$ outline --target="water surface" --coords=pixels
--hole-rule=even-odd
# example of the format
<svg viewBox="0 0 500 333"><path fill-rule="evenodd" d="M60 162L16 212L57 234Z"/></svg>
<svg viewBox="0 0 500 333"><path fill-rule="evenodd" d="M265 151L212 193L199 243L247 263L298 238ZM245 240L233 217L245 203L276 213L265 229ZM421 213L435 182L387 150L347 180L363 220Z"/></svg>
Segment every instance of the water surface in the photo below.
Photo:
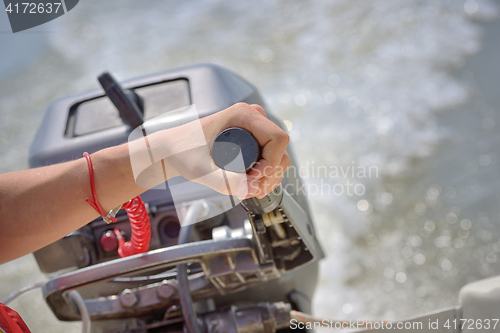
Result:
<svg viewBox="0 0 500 333"><path fill-rule="evenodd" d="M47 106L52 100L98 86L96 76L107 69L121 79L195 63L212 62L228 67L258 86L272 111L293 126L290 133L300 165L312 170L321 166L343 168L374 168L378 171L368 176L356 173L316 175L306 180L311 191L310 200L320 237L328 256L321 264L321 275L314 303L316 314L330 318L397 319L456 304L459 290L466 283L498 274L500 198L499 181L500 65L499 1L416 1L356 0L316 1L313 5L299 1L224 2L213 0L200 2L132 1L107 1L87 0L45 28L48 32L13 37L5 33L0 34L0 173L26 168L28 148ZM44 304L40 294L36 292L11 304L19 311L34 332L79 331L78 324L58 323ZM0 275L0 298L23 285L43 279L31 255L1 266ZM348 183L362 186L363 192L347 192ZM338 192L314 191L326 184Z"/></svg>

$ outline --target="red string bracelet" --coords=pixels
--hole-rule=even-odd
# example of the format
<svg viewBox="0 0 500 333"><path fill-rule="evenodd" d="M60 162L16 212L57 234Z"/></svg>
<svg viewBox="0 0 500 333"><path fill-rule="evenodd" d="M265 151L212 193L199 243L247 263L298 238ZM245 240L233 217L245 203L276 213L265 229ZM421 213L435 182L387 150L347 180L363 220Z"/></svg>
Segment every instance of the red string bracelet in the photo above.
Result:
<svg viewBox="0 0 500 333"><path fill-rule="evenodd" d="M104 210L99 202L96 194L94 176L93 167L90 155L86 152L82 155L85 157L87 162L89 173L90 182L93 201L86 197L86 202L90 205L101 215L105 222L109 223L118 221L117 219L109 213Z"/></svg>
<svg viewBox="0 0 500 333"><path fill-rule="evenodd" d="M125 203L106 213L99 202L96 194L93 167L90 155L86 152L82 155L85 157L88 165L90 182L93 201L86 197L86 202L90 205L102 216L103 220L107 223L117 222L116 213L122 208L126 209L131 226L131 240L126 242L125 241L120 230L115 227L114 231L118 238L119 244L118 253L120 257L124 257L149 251L151 235L151 230L149 216L145 204L139 196Z"/></svg>

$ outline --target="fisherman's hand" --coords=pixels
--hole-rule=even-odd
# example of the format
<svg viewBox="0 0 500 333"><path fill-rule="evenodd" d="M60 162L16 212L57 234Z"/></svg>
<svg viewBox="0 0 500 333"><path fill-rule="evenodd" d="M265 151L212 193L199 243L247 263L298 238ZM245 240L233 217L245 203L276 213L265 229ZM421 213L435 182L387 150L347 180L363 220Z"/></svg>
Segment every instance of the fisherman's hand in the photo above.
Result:
<svg viewBox="0 0 500 333"><path fill-rule="evenodd" d="M222 111L177 127L165 130L148 135L147 140L139 140L129 143L130 155L137 185L144 188L151 188L160 183L178 176L182 176L187 179L207 186L221 193L234 195L241 199L255 196L261 198L278 186L290 164L290 159L285 149L289 141L288 135L278 126L268 119L262 107L243 103L238 103ZM262 149L261 158L247 174L224 171L216 166L211 157L210 148L216 137L224 130L232 127L236 127L248 130L257 140ZM151 160L157 161L153 165L149 164ZM137 168L142 171L136 173Z"/></svg>
<svg viewBox="0 0 500 333"><path fill-rule="evenodd" d="M274 123L268 119L264 110L260 105L250 105L243 103L238 103L224 110L210 116L200 119L207 142L211 145L220 132L228 128L235 127L245 129L252 133L257 140L262 150L261 158L245 177L244 175L225 171L230 184L233 179L236 183L246 181L242 186L243 193L235 193L238 198L246 198L254 196L261 198L265 196L280 184L285 172L290 165L290 158L288 154L285 150L289 142L289 135ZM211 180L207 185L219 192L227 194L226 185L220 184L218 177ZM217 175L220 169L212 163L212 166ZM247 188L249 192L245 194Z"/></svg>

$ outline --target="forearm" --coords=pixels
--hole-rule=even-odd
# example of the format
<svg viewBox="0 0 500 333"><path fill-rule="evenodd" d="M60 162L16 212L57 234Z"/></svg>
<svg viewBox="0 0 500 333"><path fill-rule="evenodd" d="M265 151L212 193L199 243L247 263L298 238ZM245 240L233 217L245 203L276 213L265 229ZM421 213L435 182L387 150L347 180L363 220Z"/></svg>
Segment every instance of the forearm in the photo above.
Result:
<svg viewBox="0 0 500 333"><path fill-rule="evenodd" d="M84 200L88 197L92 200L89 178L89 173L86 160L82 158L75 161L39 168L4 174L0 176L0 263L11 260L34 251L59 239L88 223L100 215ZM136 185L132 174L127 144L100 151L92 155L92 159L97 195L103 208L108 211L136 196L145 190Z"/></svg>
<svg viewBox="0 0 500 333"><path fill-rule="evenodd" d="M55 241L80 228L100 215L86 202L86 198L93 200L90 183L88 166L85 157L74 161L33 169L9 173L0 175L0 264L37 250ZM171 146L180 146L184 140L184 145L192 143L184 136L179 134L183 128L176 128L159 132L142 139L99 151L91 155L97 197L105 212L111 211L144 191L181 174L167 161L160 161L163 171L159 174L150 168L142 173L142 188L137 185L131 165L131 158L149 165L150 159L143 156L148 154L146 145L153 144L166 147L159 152L167 156L171 154Z"/></svg>
<svg viewBox="0 0 500 333"><path fill-rule="evenodd" d="M97 196L101 205L106 212L115 208L145 191L171 178L181 175L190 180L198 182L224 194L228 194L227 184L229 180L233 195L262 197L278 185L290 161L285 149L289 139L287 134L266 118L264 110L260 107L240 103L220 112L178 127L157 132L123 145L105 149L91 155ZM91 221L100 215L84 200L92 197L87 160L81 158L77 160L45 167L0 175L0 264L32 252L61 238ZM250 176L232 173L223 174L212 162L209 146L220 132L228 127L241 127L253 133L262 148L262 158L250 172ZM241 185L251 185L250 187L240 192Z"/></svg>

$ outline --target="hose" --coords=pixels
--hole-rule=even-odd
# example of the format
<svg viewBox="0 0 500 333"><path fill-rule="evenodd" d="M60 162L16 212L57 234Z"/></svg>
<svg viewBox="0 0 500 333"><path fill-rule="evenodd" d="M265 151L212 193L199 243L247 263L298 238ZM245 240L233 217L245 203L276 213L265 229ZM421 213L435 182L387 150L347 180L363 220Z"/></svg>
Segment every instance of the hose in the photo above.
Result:
<svg viewBox="0 0 500 333"><path fill-rule="evenodd" d="M91 322L89 313L84 300L80 294L75 290L73 290L67 293L70 300L74 302L77 306L81 317L82 323L82 333L90 333L91 331Z"/></svg>
<svg viewBox="0 0 500 333"><path fill-rule="evenodd" d="M25 293L29 291L37 289L42 287L45 283L46 282L39 282L34 284L26 286L13 293L2 300L0 302L6 305L9 303L13 301Z"/></svg>
<svg viewBox="0 0 500 333"><path fill-rule="evenodd" d="M90 326L91 322L89 313L84 300L78 292L73 290L68 293L70 300L74 301L78 308L80 313L83 325L82 328L82 333L90 333ZM34 284L26 286L13 293L0 301L0 303L7 305L25 293L42 287L46 282L39 282Z"/></svg>
<svg viewBox="0 0 500 333"><path fill-rule="evenodd" d="M196 313L194 309L189 287L187 268L187 264L177 264L178 284L178 289L182 312L188 332L193 333L203 333L198 323ZM194 223L195 223L200 214L207 215L208 205L203 201L198 201L191 205L187 210L186 216L183 221L184 226L181 228L178 239L178 245L188 243Z"/></svg>

